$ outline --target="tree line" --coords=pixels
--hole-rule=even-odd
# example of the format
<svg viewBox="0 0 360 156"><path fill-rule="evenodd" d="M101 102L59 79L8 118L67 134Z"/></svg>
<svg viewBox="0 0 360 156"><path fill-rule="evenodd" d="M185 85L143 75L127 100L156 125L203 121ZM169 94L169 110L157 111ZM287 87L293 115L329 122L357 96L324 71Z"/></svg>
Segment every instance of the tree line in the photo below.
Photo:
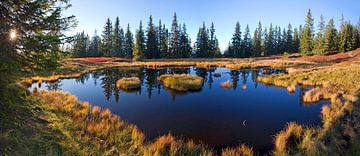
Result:
<svg viewBox="0 0 360 156"><path fill-rule="evenodd" d="M349 21L345 21L344 17L341 18L339 30L335 28L334 19L331 19L326 23L322 14L315 30L314 21L310 8L306 16L305 24L298 27L294 27L289 23L286 28L275 26L271 23L269 27L263 27L260 21L251 35L249 25L246 25L243 33L239 22L236 23L234 32L226 50L221 54L219 44L216 34L216 30L213 22L208 29L205 23L200 27L195 41L193 45L187 31L186 24L179 24L176 13L174 14L170 30L159 19L158 26L154 24L152 16L150 16L145 31L141 20L134 36L130 30L130 25L128 24L126 30L120 27L119 19L117 16L114 26L109 18L106 21L101 37L97 35L96 30L92 37L82 32L75 35L70 51L72 51L73 57L96 57L100 56L111 57L126 57L134 60L168 58L209 58L220 57L243 58L267 56L288 53L299 52L303 55L323 55L353 50L360 47L360 19L356 26Z"/></svg>

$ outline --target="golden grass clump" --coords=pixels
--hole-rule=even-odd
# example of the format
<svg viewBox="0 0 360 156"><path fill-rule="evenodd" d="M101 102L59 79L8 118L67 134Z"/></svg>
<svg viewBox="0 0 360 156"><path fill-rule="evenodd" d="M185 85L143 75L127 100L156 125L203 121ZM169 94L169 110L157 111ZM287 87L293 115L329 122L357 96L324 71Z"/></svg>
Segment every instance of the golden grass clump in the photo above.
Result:
<svg viewBox="0 0 360 156"><path fill-rule="evenodd" d="M294 93L296 89L296 86L295 85L291 85L287 87L287 91L290 93Z"/></svg>
<svg viewBox="0 0 360 156"><path fill-rule="evenodd" d="M120 89L128 90L132 90L139 89L141 86L141 82L139 78L135 77L131 77L129 78L123 78L119 79L116 83L116 86Z"/></svg>
<svg viewBox="0 0 360 156"><path fill-rule="evenodd" d="M199 90L202 88L203 84L203 78L199 76L187 74L164 74L166 75L162 75L157 79L160 81L164 84L165 87L179 91L192 91Z"/></svg>
<svg viewBox="0 0 360 156"><path fill-rule="evenodd" d="M221 155L222 156L254 156L254 154L253 149L243 144L235 148L227 148L222 150Z"/></svg>
<svg viewBox="0 0 360 156"><path fill-rule="evenodd" d="M231 88L232 84L231 84L230 80L228 80L226 81L221 83L220 86L222 88L227 88L227 89Z"/></svg>
<svg viewBox="0 0 360 156"><path fill-rule="evenodd" d="M159 137L156 141L149 145L144 152L144 156L162 156L167 155L165 156L186 155L214 155L212 151L207 148L203 146L198 144L198 145L194 144L192 141L186 142L182 140L178 140L169 134L164 136Z"/></svg>
<svg viewBox="0 0 360 156"><path fill-rule="evenodd" d="M93 116L97 118L98 116L99 118L100 114L101 108L97 106L93 106L91 112Z"/></svg>
<svg viewBox="0 0 360 156"><path fill-rule="evenodd" d="M303 130L302 126L292 122L290 122L289 124L288 122L286 129L277 134L274 141L275 145L274 154L277 155L291 155L293 151L296 151L302 140Z"/></svg>
<svg viewBox="0 0 360 156"><path fill-rule="evenodd" d="M335 99L339 96L338 89L336 89L336 87L331 85L327 83L323 85L324 86L314 88L306 92L305 93L303 97L303 101L306 103L312 103L320 101L322 99Z"/></svg>
<svg viewBox="0 0 360 156"><path fill-rule="evenodd" d="M106 119L110 119L111 115L112 115L110 109L107 108L101 112L101 117Z"/></svg>

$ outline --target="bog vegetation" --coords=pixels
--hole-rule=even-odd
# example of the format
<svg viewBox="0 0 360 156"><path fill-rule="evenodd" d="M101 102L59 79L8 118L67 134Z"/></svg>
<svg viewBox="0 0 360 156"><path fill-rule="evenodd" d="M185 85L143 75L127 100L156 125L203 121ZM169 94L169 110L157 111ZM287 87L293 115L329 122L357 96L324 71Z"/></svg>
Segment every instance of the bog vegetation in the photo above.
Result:
<svg viewBox="0 0 360 156"><path fill-rule="evenodd" d="M203 84L203 78L199 76L186 74L164 74L166 75L162 75L157 79L160 81L164 84L165 87L179 91L194 91L199 90L202 88Z"/></svg>
<svg viewBox="0 0 360 156"><path fill-rule="evenodd" d="M123 78L119 79L116 83L116 85L119 89L130 90L139 89L141 86L141 82L139 78L135 77L131 77L127 78Z"/></svg>
<svg viewBox="0 0 360 156"><path fill-rule="evenodd" d="M326 24L321 15L316 32L311 10L308 11L305 24L294 29L290 23L286 29L271 25L264 29L260 21L252 36L248 25L242 35L240 22L236 23L235 30L225 54L220 54L214 23L208 28L205 23L199 29L195 45L191 46L186 25L178 22L176 13L174 15L170 31L160 22L156 27L151 16L145 32L141 23L134 37L128 24L125 32L120 26L118 17L114 24L107 18L101 38L96 34L90 39L84 32L76 34L72 44L68 44L71 38L64 35L64 31L74 27L76 23L74 16L65 16L64 11L72 5L67 0L37 1L26 0L20 1L2 0L0 4L0 47L1 51L0 60L0 117L1 121L0 134L0 153L7 155L111 155L117 154L134 155L217 155L210 148L192 141L179 140L169 135L160 137L154 142L146 142L143 133L135 126L126 123L108 110L93 106L85 102L79 102L76 97L60 91L43 92L36 89L35 94L31 94L16 82L23 76L41 76L24 79L25 85L37 81L55 81L61 78L76 77L82 73L100 68L116 66L147 66L151 67L195 65L201 67L225 66L232 69L249 68L264 66L279 67L299 67L288 74L275 75L262 77L257 80L268 84L286 87L290 93L299 85L317 86L304 94L304 101L312 102L328 98L332 104L323 106L321 113L323 123L322 127L308 127L289 122L286 128L275 136L273 155L360 155L360 147L360 115L358 95L360 87L360 67L358 59L338 60L331 62L324 62L325 66L320 63L294 60L290 57L259 59L255 57L297 52L303 55L326 55L353 50L360 46L360 23L356 25L342 18L339 29L331 18ZM98 59L88 62L81 60L72 60L60 61L69 56L76 57L126 57L135 61L147 59L236 57L237 58L254 58L241 60L199 61L183 61L177 60L173 62L162 61L156 62L107 62L110 61L120 61L115 59ZM184 91L201 89L203 82L202 78L188 75L167 75L159 77L165 86L177 90ZM222 150L221 155L254 155L252 149L244 145L235 148ZM60 47L65 45L74 45L71 47Z"/></svg>

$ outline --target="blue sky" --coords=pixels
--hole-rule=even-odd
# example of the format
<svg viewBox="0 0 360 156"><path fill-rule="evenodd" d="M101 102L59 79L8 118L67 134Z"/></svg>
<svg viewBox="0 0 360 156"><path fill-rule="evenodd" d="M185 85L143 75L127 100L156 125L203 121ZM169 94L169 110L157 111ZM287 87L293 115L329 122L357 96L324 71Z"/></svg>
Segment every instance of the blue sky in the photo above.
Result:
<svg viewBox="0 0 360 156"><path fill-rule="evenodd" d="M243 32L247 23L252 33L257 26L257 24L260 20L264 26L268 26L271 22L284 28L289 22L294 26L298 27L299 25L304 23L307 10L312 9L313 16L315 20L316 27L320 14L324 15L326 21L333 17L338 26L342 13L346 19L353 23L357 23L360 16L359 5L360 7L360 0L266 0L173 0L81 0L72 0L72 7L66 11L65 15L75 15L78 21L78 26L66 34L71 35L84 30L86 33L93 34L95 29L101 34L106 18L109 17L114 21L117 16L120 18L120 24L124 29L129 22L133 33L137 28L141 19L146 27L150 15L152 15L156 24L160 18L169 29L171 24L173 13L176 12L180 23L186 23L190 37L194 42L199 27L205 21L208 27L213 21L216 29L216 34L219 40L221 49L224 50L232 36L235 24L239 20Z"/></svg>

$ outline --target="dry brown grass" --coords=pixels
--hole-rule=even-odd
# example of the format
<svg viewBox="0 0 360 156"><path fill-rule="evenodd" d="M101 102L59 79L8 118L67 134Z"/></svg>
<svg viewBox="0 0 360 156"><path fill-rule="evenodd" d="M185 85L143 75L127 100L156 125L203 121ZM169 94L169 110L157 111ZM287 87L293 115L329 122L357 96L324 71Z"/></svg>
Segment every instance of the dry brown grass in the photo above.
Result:
<svg viewBox="0 0 360 156"><path fill-rule="evenodd" d="M176 90L181 91L192 91L199 90L202 88L203 84L203 78L199 76L186 74L164 74L166 75L162 75L157 79L160 81L164 84L165 87Z"/></svg>
<svg viewBox="0 0 360 156"><path fill-rule="evenodd" d="M254 156L254 152L253 149L243 144L235 148L229 148L222 150L221 155L222 156Z"/></svg>
<svg viewBox="0 0 360 156"><path fill-rule="evenodd" d="M97 106L92 106L87 102L79 102L76 97L61 91L41 91L35 95L40 97L51 113L44 118L49 122L49 127L64 134L64 138L61 139L61 144L67 147L66 153L70 155L146 155L151 156L174 155L201 155L212 156L216 155L214 151L206 146L201 144L198 144L190 140L186 141L176 138L170 135L161 136L153 142L145 143L145 136L136 126L123 122L119 116L112 114L110 110L108 109L101 110L101 108ZM223 151L226 154L234 154L243 153L247 155L253 153L251 148L242 145L235 149L229 148Z"/></svg>
<svg viewBox="0 0 360 156"><path fill-rule="evenodd" d="M303 97L303 101L306 103L314 103L319 101L323 99L328 99L337 98L339 95L339 90L335 86L328 83L326 83L320 87L317 87L310 90L306 92L305 93Z"/></svg>
<svg viewBox="0 0 360 156"><path fill-rule="evenodd" d="M291 85L287 87L287 91L290 93L294 93L296 89L296 86L295 85Z"/></svg>
<svg viewBox="0 0 360 156"><path fill-rule="evenodd" d="M303 133L303 129L302 126L292 122L291 122L286 126L285 130L282 131L275 136L275 147L274 154L277 155L290 155L297 149L301 142Z"/></svg>
<svg viewBox="0 0 360 156"><path fill-rule="evenodd" d="M132 77L128 78L123 78L119 79L116 83L116 86L120 89L129 90L133 90L141 88L141 82L139 78L135 77Z"/></svg>

